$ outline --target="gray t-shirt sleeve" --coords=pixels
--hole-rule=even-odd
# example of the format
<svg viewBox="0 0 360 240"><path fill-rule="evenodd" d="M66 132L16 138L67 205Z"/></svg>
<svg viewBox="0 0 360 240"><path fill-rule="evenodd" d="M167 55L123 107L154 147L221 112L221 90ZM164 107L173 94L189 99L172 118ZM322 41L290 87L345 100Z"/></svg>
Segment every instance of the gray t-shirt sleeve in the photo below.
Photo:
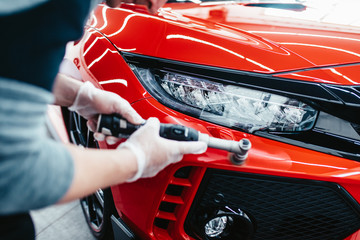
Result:
<svg viewBox="0 0 360 240"><path fill-rule="evenodd" d="M31 210L47 206L55 203L61 199L70 187L74 173L74 166L72 157L64 145L49 138L46 133L45 121L47 104L53 102L53 98L52 94L43 89L24 83L0 78L0 197L0 215L12 214Z"/></svg>
<svg viewBox="0 0 360 240"><path fill-rule="evenodd" d="M9 15L36 7L49 1L50 0L13 0L3 1L4 0L0 1L0 16L3 15ZM90 8L89 10L93 9L96 5L104 1L102 0L88 0L86 1L90 1Z"/></svg>
<svg viewBox="0 0 360 240"><path fill-rule="evenodd" d="M42 4L50 0L12 0L10 1L0 1L0 15L3 15L12 14L23 10L32 8Z"/></svg>

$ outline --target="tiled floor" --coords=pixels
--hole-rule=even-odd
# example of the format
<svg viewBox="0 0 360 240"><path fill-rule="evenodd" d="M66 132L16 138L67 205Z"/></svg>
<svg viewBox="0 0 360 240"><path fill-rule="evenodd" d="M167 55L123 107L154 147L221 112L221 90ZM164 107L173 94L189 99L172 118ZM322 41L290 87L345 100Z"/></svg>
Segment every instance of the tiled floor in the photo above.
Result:
<svg viewBox="0 0 360 240"><path fill-rule="evenodd" d="M34 221L36 232L36 240L95 240L86 224L85 220L79 201L75 201L67 204L52 206L44 209L33 211L31 214Z"/></svg>

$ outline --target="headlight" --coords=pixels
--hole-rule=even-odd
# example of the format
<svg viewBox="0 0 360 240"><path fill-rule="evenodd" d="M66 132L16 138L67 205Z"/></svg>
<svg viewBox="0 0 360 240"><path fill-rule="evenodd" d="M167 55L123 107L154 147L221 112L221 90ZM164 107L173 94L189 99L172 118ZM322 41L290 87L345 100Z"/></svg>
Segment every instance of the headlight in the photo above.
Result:
<svg viewBox="0 0 360 240"><path fill-rule="evenodd" d="M170 107L182 112L191 113L203 120L238 129L248 132L253 132L258 130L282 132L297 132L310 130L314 125L318 112L308 105L300 101L275 94L232 85L228 85L190 76L162 70L155 70L141 67L130 64L131 68L145 87L150 88L152 93L156 93L154 97L161 102Z"/></svg>

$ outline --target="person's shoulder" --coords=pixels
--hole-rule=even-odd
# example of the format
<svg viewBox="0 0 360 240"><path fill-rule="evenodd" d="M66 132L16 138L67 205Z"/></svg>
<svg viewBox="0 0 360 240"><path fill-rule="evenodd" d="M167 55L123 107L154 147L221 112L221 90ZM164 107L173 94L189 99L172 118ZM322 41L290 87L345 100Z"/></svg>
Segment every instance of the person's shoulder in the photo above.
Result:
<svg viewBox="0 0 360 240"><path fill-rule="evenodd" d="M1 0L0 3L0 15L9 15L26 10L37 6L49 1L50 0L5 0Z"/></svg>

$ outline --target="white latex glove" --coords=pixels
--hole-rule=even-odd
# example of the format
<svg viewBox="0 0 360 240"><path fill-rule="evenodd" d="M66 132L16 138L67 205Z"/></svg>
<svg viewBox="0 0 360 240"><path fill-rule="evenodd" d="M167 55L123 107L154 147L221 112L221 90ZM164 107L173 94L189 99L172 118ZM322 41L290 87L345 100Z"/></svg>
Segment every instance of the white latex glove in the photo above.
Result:
<svg viewBox="0 0 360 240"><path fill-rule="evenodd" d="M95 131L96 129L97 115L101 113L106 114L118 113L119 114L131 123L138 125L144 122L140 115L136 112L126 100L122 98L118 95L112 92L102 90L95 88L91 82L85 82L80 88L77 93L76 97L73 104L69 108L70 111L75 111L88 120L87 124L91 131Z"/></svg>
<svg viewBox="0 0 360 240"><path fill-rule="evenodd" d="M133 182L140 178L149 178L154 176L170 164L178 162L181 160L184 154L199 154L205 152L207 148L206 142L194 142L178 141L166 139L159 136L160 124L159 120L156 118L149 118L144 126L143 126L133 133L127 141L119 145L118 148L128 148L136 155L138 170L134 177L133 177L126 182Z"/></svg>

